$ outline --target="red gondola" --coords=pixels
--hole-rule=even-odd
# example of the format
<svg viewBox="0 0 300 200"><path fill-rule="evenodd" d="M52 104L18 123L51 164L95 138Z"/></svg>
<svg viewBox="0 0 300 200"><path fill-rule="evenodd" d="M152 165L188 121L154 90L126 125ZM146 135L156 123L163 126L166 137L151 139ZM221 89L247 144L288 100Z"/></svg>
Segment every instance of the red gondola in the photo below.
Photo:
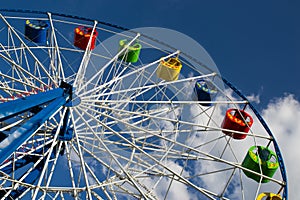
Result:
<svg viewBox="0 0 300 200"><path fill-rule="evenodd" d="M222 124L221 127L224 129L228 129L241 132L248 133L253 123L253 118L248 113L243 110L233 109L232 109L227 110L227 111ZM233 137L235 139L244 139L247 135L248 134L235 133L225 130L222 131L222 132Z"/></svg>
<svg viewBox="0 0 300 200"><path fill-rule="evenodd" d="M75 27L74 45L75 46L83 50L84 50L87 48L90 37L92 36L90 50L92 50L95 48L96 40L96 39L98 35L97 29L96 31L95 29L93 33L92 34L93 28L83 27L85 26L80 26L76 28Z"/></svg>

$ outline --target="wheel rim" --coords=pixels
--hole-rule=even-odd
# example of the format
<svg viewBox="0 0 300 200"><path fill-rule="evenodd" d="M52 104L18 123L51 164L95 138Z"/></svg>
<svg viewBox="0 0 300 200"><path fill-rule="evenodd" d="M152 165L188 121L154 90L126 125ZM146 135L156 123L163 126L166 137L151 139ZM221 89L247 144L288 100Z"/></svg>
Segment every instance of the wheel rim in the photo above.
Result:
<svg viewBox="0 0 300 200"><path fill-rule="evenodd" d="M277 173L266 186L248 179L243 173L241 163L249 145L267 145L276 150L277 156L281 157L277 144L268 130L264 130L265 126L260 117L255 117L254 121L258 125L250 129L245 141L237 141L222 133L221 121L226 109L231 107L244 108L250 103L225 81L225 87L217 81L223 81L214 70L202 71L207 68L205 64L197 66L193 60L185 54L166 47L159 49L152 45L162 45L145 36L130 32L117 32L110 26L104 28L100 23L44 13L34 14L34 19L42 19L50 22L50 32L47 44L41 45L24 39L23 22L30 17L22 12L13 17L9 15L2 15L1 35L6 35L6 39L1 47L1 62L5 67L1 71L1 100L5 102L58 88L62 80L73 85L74 93L71 105L63 107L44 124L6 161L0 167L2 174L1 179L3 198L70 199L78 199L82 198L93 199L101 198L106 199L130 198L161 199L177 198L176 189L189 193L190 197L214 199L223 198L252 199L269 188L281 192L285 198L287 188L283 162L280 166L281 173ZM98 39L98 46L91 51L79 49L73 46L73 28L79 25L87 26L99 30L99 35L107 36L108 40ZM184 67L176 81L165 81L157 77L156 70L161 58L179 57L183 62ZM118 53L118 41L125 37L134 42L139 41L143 47L140 60L136 63L128 63ZM204 79L216 87L219 94L211 100L212 107L199 105L193 86L198 79ZM4 121L2 127L8 133L12 125L18 127L35 114L26 112L18 115L11 120ZM74 132L70 141L59 139L59 131L63 125L63 118L70 110L70 127ZM250 104L247 108L252 115L257 114ZM247 190L248 186L254 192L251 196ZM143 53L144 47L149 52Z"/></svg>

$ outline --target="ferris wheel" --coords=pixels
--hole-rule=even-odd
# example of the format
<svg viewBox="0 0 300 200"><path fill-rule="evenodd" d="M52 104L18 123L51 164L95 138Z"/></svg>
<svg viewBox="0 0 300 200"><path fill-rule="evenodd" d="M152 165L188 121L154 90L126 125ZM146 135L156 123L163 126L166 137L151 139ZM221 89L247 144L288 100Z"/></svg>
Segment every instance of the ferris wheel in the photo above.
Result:
<svg viewBox="0 0 300 200"><path fill-rule="evenodd" d="M60 14L15 10L2 10L0 14L0 176L0 199L212 199L287 199L287 179L283 160L277 142L267 125L248 99L229 82L220 75L212 59L198 43L180 33L166 29L152 28L143 28L131 30L115 25L79 17Z"/></svg>

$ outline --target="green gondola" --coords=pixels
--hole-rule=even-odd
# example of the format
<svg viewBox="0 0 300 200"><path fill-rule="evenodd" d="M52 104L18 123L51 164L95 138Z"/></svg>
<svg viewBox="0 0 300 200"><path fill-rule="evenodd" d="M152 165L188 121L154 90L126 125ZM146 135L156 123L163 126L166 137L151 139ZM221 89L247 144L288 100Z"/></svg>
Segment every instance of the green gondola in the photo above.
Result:
<svg viewBox="0 0 300 200"><path fill-rule="evenodd" d="M262 172L262 174L271 178L272 178L279 166L278 159L275 153L271 150L266 147L260 146L253 146L248 150L247 154L242 163L242 167L246 168L255 172L260 173ZM266 183L270 181L268 178L262 178L261 180L261 176L257 175L246 170L243 170L246 176L258 182Z"/></svg>
<svg viewBox="0 0 300 200"><path fill-rule="evenodd" d="M126 62L134 63L138 61L140 53L142 46L140 43L136 42L132 45L130 47L129 45L127 50L119 56L119 57L120 60L124 60ZM126 39L122 39L124 40L120 40L119 43L120 48L119 49L120 51L127 46L128 42Z"/></svg>

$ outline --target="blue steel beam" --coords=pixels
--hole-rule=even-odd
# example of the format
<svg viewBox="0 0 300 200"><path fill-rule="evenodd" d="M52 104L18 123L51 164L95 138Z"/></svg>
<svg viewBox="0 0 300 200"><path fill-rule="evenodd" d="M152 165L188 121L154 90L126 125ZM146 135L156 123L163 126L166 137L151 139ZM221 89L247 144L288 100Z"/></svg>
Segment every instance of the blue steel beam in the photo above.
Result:
<svg viewBox="0 0 300 200"><path fill-rule="evenodd" d="M46 120L47 120L53 115L66 103L69 96L68 94L64 94L64 92L58 92L62 95L59 97L57 97L53 100L44 108L32 117L20 127L13 132L6 138L0 143L0 163L1 163L7 159L13 152L33 135L43 124ZM39 100L34 98L35 102ZM48 93L43 95L48 96ZM64 90L62 89L60 90L56 90L59 91Z"/></svg>
<svg viewBox="0 0 300 200"><path fill-rule="evenodd" d="M57 98L63 96L65 90L61 88L57 88L57 89L50 90L45 92L37 93L39 94L32 95L4 103L0 104L0 121L2 121L12 117L29 110L37 106L44 104Z"/></svg>

